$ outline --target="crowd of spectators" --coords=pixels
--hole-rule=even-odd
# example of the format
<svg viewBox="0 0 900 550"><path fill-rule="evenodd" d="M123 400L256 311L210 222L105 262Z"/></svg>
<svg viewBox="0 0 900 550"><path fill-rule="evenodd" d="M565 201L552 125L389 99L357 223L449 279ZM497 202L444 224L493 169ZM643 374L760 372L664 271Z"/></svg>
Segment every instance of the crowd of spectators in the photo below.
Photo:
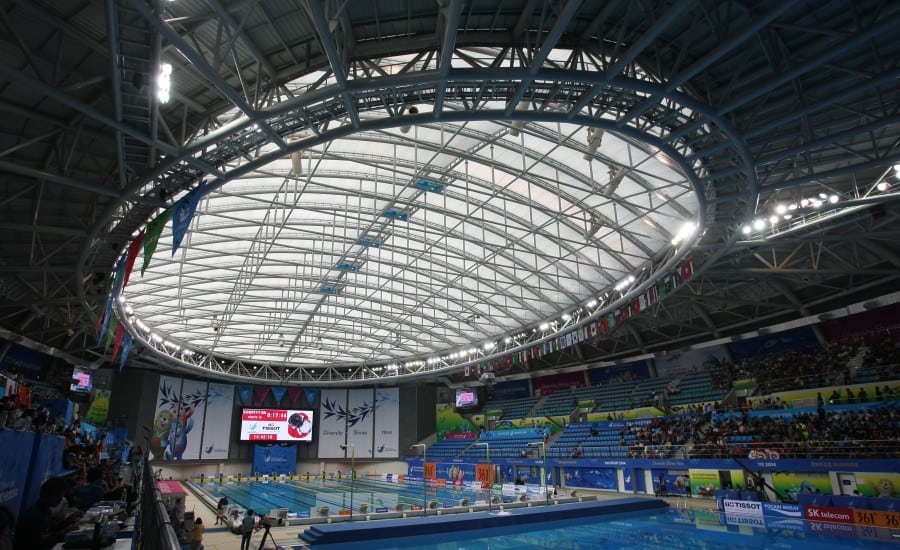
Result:
<svg viewBox="0 0 900 550"><path fill-rule="evenodd" d="M737 364L723 364L724 376L728 381L750 378L755 378L759 383L757 394L766 394L776 391L780 391L848 384L853 383L853 374L849 361L858 354L863 344L862 339L854 338L848 340L823 346L791 351L775 355L765 355L746 359Z"/></svg>
<svg viewBox="0 0 900 550"><path fill-rule="evenodd" d="M640 424L630 422L620 432L620 445L624 445L626 440L626 431L635 437L629 448L629 457L634 458L666 458L674 456L675 449L680 448L693 438L695 431L704 421L704 415L680 415L655 418L649 422Z"/></svg>
<svg viewBox="0 0 900 550"><path fill-rule="evenodd" d="M780 458L817 458L837 456L848 458L872 457L887 458L900 458L900 412L895 402L878 407L864 407L854 411L841 410L828 412L823 406L814 413L767 415L748 418L746 414L719 419L700 431L691 452L693 458L746 458L753 450L763 455L775 453Z"/></svg>

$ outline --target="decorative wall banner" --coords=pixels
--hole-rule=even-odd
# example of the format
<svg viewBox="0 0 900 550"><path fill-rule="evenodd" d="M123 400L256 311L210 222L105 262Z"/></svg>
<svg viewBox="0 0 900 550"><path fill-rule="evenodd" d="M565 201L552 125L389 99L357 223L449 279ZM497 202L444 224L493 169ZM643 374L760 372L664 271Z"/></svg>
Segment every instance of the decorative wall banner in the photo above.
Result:
<svg viewBox="0 0 900 550"><path fill-rule="evenodd" d="M231 385L210 383L207 391L208 397L206 405L206 413L203 424L201 459L208 459L223 460L228 458L228 450L230 445L231 425L234 402L235 388Z"/></svg>
<svg viewBox="0 0 900 550"><path fill-rule="evenodd" d="M347 443L353 445L355 449L355 456L369 458L373 457L373 438L375 407L374 389L348 389L347 408ZM348 450L346 456L350 457L352 451Z"/></svg>
<svg viewBox="0 0 900 550"><path fill-rule="evenodd" d="M375 388L374 444L374 458L395 458L399 456L399 388Z"/></svg>
<svg viewBox="0 0 900 550"><path fill-rule="evenodd" d="M175 454L174 436L178 436L175 426L179 413L182 379L166 376L160 377L157 399L157 404L154 416L149 446L149 458L159 460L172 460Z"/></svg>
<svg viewBox="0 0 900 550"><path fill-rule="evenodd" d="M339 447L346 442L347 422L347 389L332 389L328 388L322 390L319 417L319 435L318 458L344 458L346 453Z"/></svg>
<svg viewBox="0 0 900 550"><path fill-rule="evenodd" d="M178 405L179 411L175 426L174 446L172 448L174 460L198 460L201 456L203 420L206 412L206 405L208 397L206 381L183 380L181 398Z"/></svg>

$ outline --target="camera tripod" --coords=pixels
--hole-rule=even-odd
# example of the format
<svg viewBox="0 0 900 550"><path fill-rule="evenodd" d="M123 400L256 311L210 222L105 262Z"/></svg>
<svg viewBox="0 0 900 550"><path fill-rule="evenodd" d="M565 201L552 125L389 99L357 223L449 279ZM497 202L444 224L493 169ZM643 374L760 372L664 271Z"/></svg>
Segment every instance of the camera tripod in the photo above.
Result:
<svg viewBox="0 0 900 550"><path fill-rule="evenodd" d="M258 545L257 550L263 550L267 539L271 540L274 549L278 549L279 547L275 540L273 535L270 534L271 525L268 521L264 520L260 522L260 523L264 531Z"/></svg>

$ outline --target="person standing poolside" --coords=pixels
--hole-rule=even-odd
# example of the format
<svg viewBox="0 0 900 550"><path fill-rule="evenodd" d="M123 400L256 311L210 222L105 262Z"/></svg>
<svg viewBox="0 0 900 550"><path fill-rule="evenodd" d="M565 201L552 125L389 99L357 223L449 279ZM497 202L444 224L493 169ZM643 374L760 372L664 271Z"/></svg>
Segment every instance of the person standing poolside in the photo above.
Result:
<svg viewBox="0 0 900 550"><path fill-rule="evenodd" d="M242 536L241 543L241 550L250 550L250 541L253 531L255 521L253 509L248 509L241 523L241 532Z"/></svg>

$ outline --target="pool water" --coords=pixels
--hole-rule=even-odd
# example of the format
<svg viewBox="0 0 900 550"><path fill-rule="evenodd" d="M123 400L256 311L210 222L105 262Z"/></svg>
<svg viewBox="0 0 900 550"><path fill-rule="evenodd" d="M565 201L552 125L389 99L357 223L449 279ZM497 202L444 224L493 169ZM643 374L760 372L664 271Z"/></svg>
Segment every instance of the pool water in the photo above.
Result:
<svg viewBox="0 0 900 550"><path fill-rule="evenodd" d="M833 524L822 525L798 520L771 528L763 528L740 524L741 519L710 511L669 509L664 512L655 512L636 515L611 515L589 520L560 521L441 534L440 538L423 536L373 540L365 544L367 550L377 549L384 550L415 548L423 550L489 550L564 549L578 550L599 549L662 549L666 550L723 549L832 550L852 548L900 548L900 530L884 530L861 532L856 526L852 531ZM335 550L342 548L360 548L360 543L316 545L312 547Z"/></svg>
<svg viewBox="0 0 900 550"><path fill-rule="evenodd" d="M457 506L462 499L467 499L471 505L488 503L486 492L467 490L462 488L429 486L423 489L422 483L389 482L370 478L359 478L354 481L352 489L349 479L320 481L238 482L205 482L197 485L216 503L222 496L227 496L230 502L258 512L266 513L275 508L287 508L292 517L305 518L316 515L319 508L328 506L331 514L337 514L339 510L350 510L352 501L354 510L358 511L361 504L368 503L370 513L380 509L394 510L400 504L404 510L418 509L434 501L438 508ZM512 501L513 497L507 496L501 500Z"/></svg>

